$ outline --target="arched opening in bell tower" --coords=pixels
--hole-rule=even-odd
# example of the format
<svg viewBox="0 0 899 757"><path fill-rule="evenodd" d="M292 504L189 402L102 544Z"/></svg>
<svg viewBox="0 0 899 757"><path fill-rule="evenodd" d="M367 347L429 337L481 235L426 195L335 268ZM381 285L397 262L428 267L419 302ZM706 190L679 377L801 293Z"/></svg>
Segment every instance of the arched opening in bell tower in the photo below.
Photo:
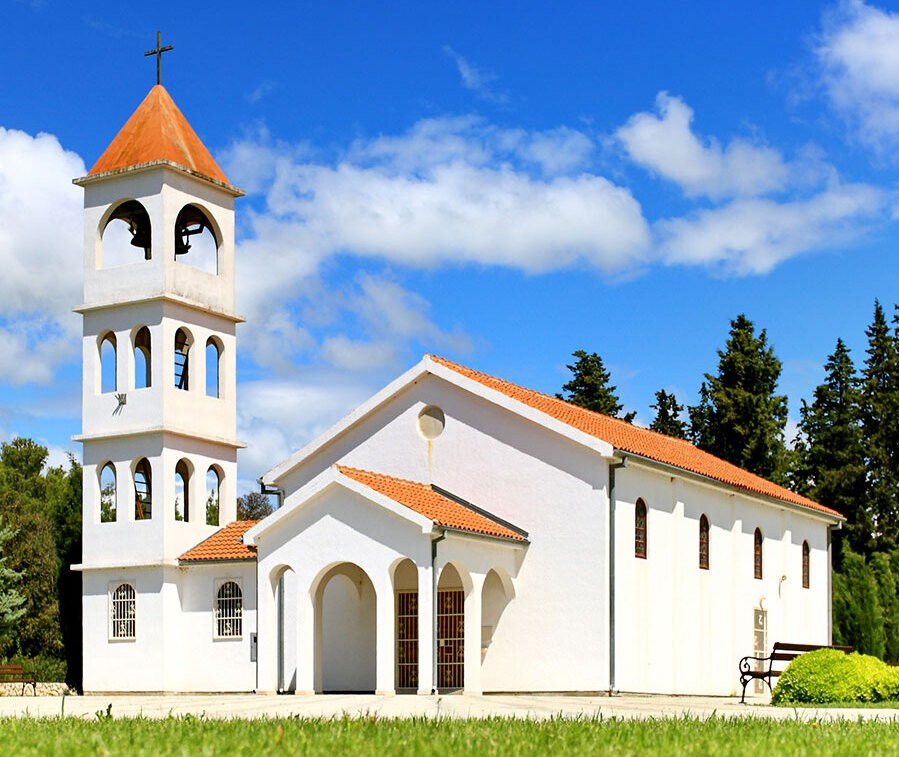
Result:
<svg viewBox="0 0 899 757"><path fill-rule="evenodd" d="M198 205L188 204L179 212L175 226L175 260L212 274L218 274L218 254L219 240L210 217Z"/></svg>
<svg viewBox="0 0 899 757"><path fill-rule="evenodd" d="M150 388L151 384L151 336L149 330L145 325L138 329L133 338L134 348L133 354L134 358L134 389Z"/></svg>
<svg viewBox="0 0 899 757"><path fill-rule="evenodd" d="M135 501L135 512L134 516L135 520L148 520L152 518L152 474L149 462L146 458L142 458L135 466L134 475Z"/></svg>
<svg viewBox="0 0 899 757"><path fill-rule="evenodd" d="M102 268L111 268L151 259L152 253L150 217L142 204L135 200L129 200L119 204L108 217L101 234L101 255L100 260Z"/></svg>
<svg viewBox="0 0 899 757"><path fill-rule="evenodd" d="M174 513L175 520L188 522L190 519L190 492L191 464L185 459L180 459L176 465L175 472L175 490Z"/></svg>

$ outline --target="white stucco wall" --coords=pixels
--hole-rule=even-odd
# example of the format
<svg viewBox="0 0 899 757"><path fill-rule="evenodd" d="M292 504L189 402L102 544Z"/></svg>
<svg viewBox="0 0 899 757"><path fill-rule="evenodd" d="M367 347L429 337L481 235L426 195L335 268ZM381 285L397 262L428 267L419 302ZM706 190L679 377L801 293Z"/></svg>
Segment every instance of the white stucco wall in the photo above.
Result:
<svg viewBox="0 0 899 757"><path fill-rule="evenodd" d="M232 562L197 565L186 568L158 568L85 571L83 578L83 619L85 664L83 685L86 692L142 691L147 692L229 692L252 691L255 687L255 664L250 661L250 634L256 630L256 598L255 565ZM226 579L236 580L243 590L243 625L241 638L217 639L214 632L214 611L217 582ZM112 639L109 627L111 589L122 582L130 583L136 590L136 631L134 640Z"/></svg>
<svg viewBox="0 0 899 757"><path fill-rule="evenodd" d="M490 640L481 653L480 686L485 691L601 691L609 688L608 458L434 376L426 375L315 452L279 480L289 504L303 486L335 462L376 472L436 484L529 532L530 544L509 572L512 599L502 606L492 578L479 602L480 633ZM633 457L628 468L618 471L616 535L616 688L630 691L729 694L736 690L738 658L752 652L753 609L761 602L768 611L768 648L775 640L828 642L827 519L673 471L636 463ZM643 497L650 512L649 559L635 560L633 508L637 497ZM428 443L418 432L417 416L426 405L438 405L447 416L443 434ZM698 520L704 512L710 520L711 570L698 569ZM753 530L761 527L765 537L765 576L760 582L752 578ZM806 538L811 546L811 588L801 589L801 544ZM470 572L479 593L484 586L489 566ZM483 619L497 606L503 607L494 623Z"/></svg>
<svg viewBox="0 0 899 757"><path fill-rule="evenodd" d="M738 690L737 663L742 656L753 653L753 609L761 607L768 611L767 648L777 641L828 643L828 583L827 528L822 519L785 506L763 503L754 498L635 464L617 472L616 530L617 534L616 687L623 691L674 693L731 694ZM634 511L639 496L647 505L647 559L634 556ZM699 519L704 512L710 522L710 570L699 569ZM753 578L754 532L757 527L763 532L763 579ZM811 580L809 590L801 587L801 544L807 539L811 549Z"/></svg>

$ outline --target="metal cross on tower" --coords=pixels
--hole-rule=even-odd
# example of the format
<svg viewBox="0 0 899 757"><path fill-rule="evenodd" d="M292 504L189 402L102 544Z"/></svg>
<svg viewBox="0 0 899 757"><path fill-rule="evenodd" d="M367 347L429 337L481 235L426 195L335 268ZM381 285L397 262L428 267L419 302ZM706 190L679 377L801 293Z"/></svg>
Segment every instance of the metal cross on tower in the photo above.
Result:
<svg viewBox="0 0 899 757"><path fill-rule="evenodd" d="M156 49L147 51L144 54L145 56L156 55L157 59L157 85L161 84L161 59L162 53L173 50L173 45L168 45L164 47L161 46L161 32L157 31L156 40Z"/></svg>

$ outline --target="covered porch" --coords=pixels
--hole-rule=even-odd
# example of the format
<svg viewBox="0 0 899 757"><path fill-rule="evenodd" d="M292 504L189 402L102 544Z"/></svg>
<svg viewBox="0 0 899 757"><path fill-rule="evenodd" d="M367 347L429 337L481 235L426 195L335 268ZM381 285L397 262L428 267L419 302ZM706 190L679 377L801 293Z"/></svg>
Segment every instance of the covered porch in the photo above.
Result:
<svg viewBox="0 0 899 757"><path fill-rule="evenodd" d="M516 596L516 578L528 545L526 533L435 487L335 466L320 485L288 505L246 535L258 550L258 632L257 691L261 693L392 693L482 692L481 670L506 609Z"/></svg>

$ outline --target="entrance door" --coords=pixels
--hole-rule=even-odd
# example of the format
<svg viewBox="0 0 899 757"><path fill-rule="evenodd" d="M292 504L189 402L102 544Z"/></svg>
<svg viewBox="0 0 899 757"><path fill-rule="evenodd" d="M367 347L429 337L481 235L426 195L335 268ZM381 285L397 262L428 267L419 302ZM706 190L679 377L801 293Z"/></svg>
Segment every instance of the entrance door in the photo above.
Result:
<svg viewBox="0 0 899 757"><path fill-rule="evenodd" d="M448 689L461 689L464 685L464 591L460 589L438 590L437 626L438 630L437 669L437 688L441 690Z"/></svg>
<svg viewBox="0 0 899 757"><path fill-rule="evenodd" d="M754 609L753 637L754 657L766 657L768 654L767 639L767 610L761 609ZM755 693L763 693L767 688L763 680L759 679L755 679ZM763 662L757 662L756 666L758 670L764 669L766 664Z"/></svg>
<svg viewBox="0 0 899 757"><path fill-rule="evenodd" d="M397 642L396 651L397 668L396 675L396 688L418 690L418 591L398 591L396 601Z"/></svg>

